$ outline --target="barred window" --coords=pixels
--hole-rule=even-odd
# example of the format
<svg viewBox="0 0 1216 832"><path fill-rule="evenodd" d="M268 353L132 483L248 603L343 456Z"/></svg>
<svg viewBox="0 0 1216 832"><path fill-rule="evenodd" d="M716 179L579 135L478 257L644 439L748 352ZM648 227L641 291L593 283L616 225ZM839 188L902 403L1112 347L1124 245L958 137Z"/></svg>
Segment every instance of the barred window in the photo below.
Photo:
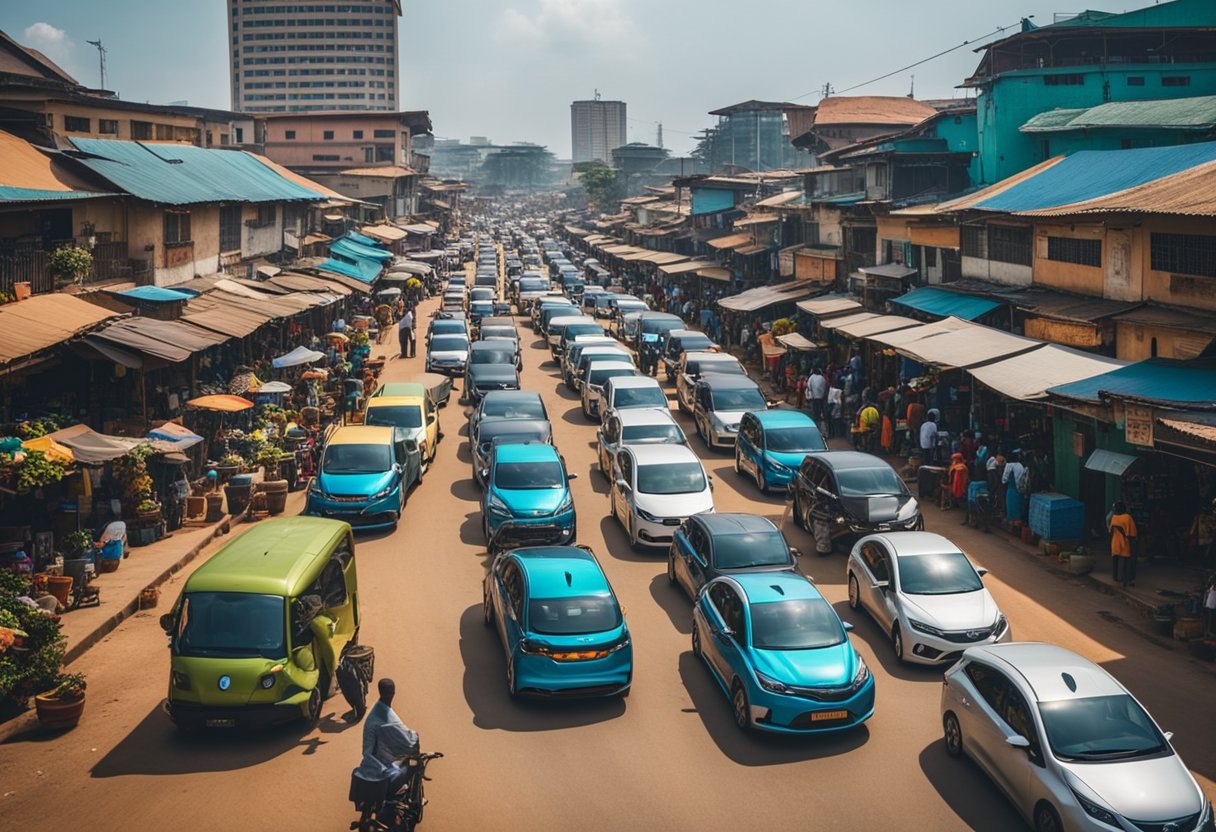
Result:
<svg viewBox="0 0 1216 832"><path fill-rule="evenodd" d="M219 214L219 240L221 252L237 251L241 249L241 227L242 205L221 206Z"/></svg>
<svg viewBox="0 0 1216 832"><path fill-rule="evenodd" d="M1027 266L1032 265L1032 233L1030 227L1018 227L993 225L988 227L988 240L989 260Z"/></svg>
<svg viewBox="0 0 1216 832"><path fill-rule="evenodd" d="M1102 244L1100 240L1083 239L1049 236L1047 257L1050 260L1087 266L1100 267Z"/></svg>
<svg viewBox="0 0 1216 832"><path fill-rule="evenodd" d="M1151 268L1156 271L1211 277L1216 277L1216 235L1153 233L1150 236L1150 250Z"/></svg>
<svg viewBox="0 0 1216 832"><path fill-rule="evenodd" d="M960 230L960 247L962 256L987 259L987 230L985 226L971 225L963 225Z"/></svg>
<svg viewBox="0 0 1216 832"><path fill-rule="evenodd" d="M188 212L165 211L163 221L163 241L165 245L185 244L191 242L190 216Z"/></svg>

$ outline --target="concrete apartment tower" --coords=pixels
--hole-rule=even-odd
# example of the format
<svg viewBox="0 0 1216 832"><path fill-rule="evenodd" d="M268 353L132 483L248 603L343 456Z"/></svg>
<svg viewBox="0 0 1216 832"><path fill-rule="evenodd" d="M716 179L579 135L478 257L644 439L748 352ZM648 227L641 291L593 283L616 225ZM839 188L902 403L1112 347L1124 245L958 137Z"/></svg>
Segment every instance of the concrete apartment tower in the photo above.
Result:
<svg viewBox="0 0 1216 832"><path fill-rule="evenodd" d="M312 2L286 3L282 0L227 0L232 110L249 113L329 111L396 111L399 107L398 23L402 13L402 0L359 0L338 4Z"/></svg>
<svg viewBox="0 0 1216 832"><path fill-rule="evenodd" d="M626 117L626 102L601 100L597 90L594 99L573 102L571 106L572 150L572 159L574 163L597 161L612 165L612 150L627 144Z"/></svg>

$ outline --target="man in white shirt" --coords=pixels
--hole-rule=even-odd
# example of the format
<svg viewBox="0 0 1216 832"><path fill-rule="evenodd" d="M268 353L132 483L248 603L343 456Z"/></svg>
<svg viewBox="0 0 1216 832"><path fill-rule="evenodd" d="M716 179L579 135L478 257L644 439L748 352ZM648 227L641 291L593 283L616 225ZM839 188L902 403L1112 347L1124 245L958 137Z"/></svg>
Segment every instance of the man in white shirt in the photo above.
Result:
<svg viewBox="0 0 1216 832"><path fill-rule="evenodd" d="M822 431L824 427L824 422L826 415L826 403L828 392L828 386L827 381L820 368L816 365L807 380L806 394L811 403L812 416Z"/></svg>
<svg viewBox="0 0 1216 832"><path fill-rule="evenodd" d="M398 323L400 353L402 358L413 358L416 354L415 321L413 307L409 307Z"/></svg>
<svg viewBox="0 0 1216 832"><path fill-rule="evenodd" d="M408 779L408 768L399 762L406 755L419 753L419 735L404 725L391 706L395 693L395 684L392 679L382 678L378 684L380 698L369 711L364 725L362 743L363 758L355 773L364 780L389 780L389 795L396 794Z"/></svg>
<svg viewBox="0 0 1216 832"><path fill-rule="evenodd" d="M934 408L927 411L920 429L919 444L922 451L922 460L924 464L933 464L936 460L936 451L938 435L938 427L937 420L939 416L938 410Z"/></svg>

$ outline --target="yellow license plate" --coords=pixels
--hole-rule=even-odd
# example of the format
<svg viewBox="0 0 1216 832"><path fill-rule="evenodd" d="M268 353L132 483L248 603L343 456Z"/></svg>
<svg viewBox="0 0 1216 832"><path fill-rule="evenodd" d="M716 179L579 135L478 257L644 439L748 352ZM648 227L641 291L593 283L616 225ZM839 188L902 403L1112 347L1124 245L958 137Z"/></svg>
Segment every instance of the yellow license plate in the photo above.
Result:
<svg viewBox="0 0 1216 832"><path fill-rule="evenodd" d="M813 712L811 716L812 721L825 721L843 719L847 719L849 715L848 710L835 710L831 711Z"/></svg>

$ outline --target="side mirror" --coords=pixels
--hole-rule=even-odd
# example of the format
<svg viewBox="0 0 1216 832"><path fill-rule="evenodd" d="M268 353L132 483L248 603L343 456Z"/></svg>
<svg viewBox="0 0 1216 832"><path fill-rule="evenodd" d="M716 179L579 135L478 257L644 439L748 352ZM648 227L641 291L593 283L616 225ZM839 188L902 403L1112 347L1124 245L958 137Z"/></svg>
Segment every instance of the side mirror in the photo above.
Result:
<svg viewBox="0 0 1216 832"><path fill-rule="evenodd" d="M988 574L989 570L984 567L976 567L976 572L981 578Z"/></svg>
<svg viewBox="0 0 1216 832"><path fill-rule="evenodd" d="M316 665L314 653L310 645L306 645L295 649L292 654L293 661L303 672L311 672L316 670Z"/></svg>
<svg viewBox="0 0 1216 832"><path fill-rule="evenodd" d="M885 590L889 588L889 582L885 580L877 580L871 583L874 588Z"/></svg>
<svg viewBox="0 0 1216 832"><path fill-rule="evenodd" d="M800 550L794 547L790 547L789 551L792 556L797 559L802 557L802 554Z"/></svg>
<svg viewBox="0 0 1216 832"><path fill-rule="evenodd" d="M1163 732L1163 735L1167 741L1172 741L1173 735L1174 737L1174 732L1170 731L1165 731L1167 732Z"/></svg>
<svg viewBox="0 0 1216 832"><path fill-rule="evenodd" d="M433 413L427 416L427 424L434 424L437 420L437 415Z"/></svg>
<svg viewBox="0 0 1216 832"><path fill-rule="evenodd" d="M629 487L628 483L622 478L618 477L615 481L616 486L622 491L628 491Z"/></svg>
<svg viewBox="0 0 1216 832"><path fill-rule="evenodd" d="M572 472L567 474L567 481L572 481L578 479L578 474Z"/></svg>
<svg viewBox="0 0 1216 832"><path fill-rule="evenodd" d="M174 613L166 613L159 617L159 625L167 634L172 635L176 625Z"/></svg>
<svg viewBox="0 0 1216 832"><path fill-rule="evenodd" d="M729 638L734 636L734 632L731 628L727 626L723 626L717 633L723 638Z"/></svg>
<svg viewBox="0 0 1216 832"><path fill-rule="evenodd" d="M399 463L394 463L392 470L395 474L400 475L403 473L403 466Z"/></svg>
<svg viewBox="0 0 1216 832"><path fill-rule="evenodd" d="M851 623L846 621L842 621L842 625L845 631L849 632L853 631L854 627Z"/></svg>
<svg viewBox="0 0 1216 832"><path fill-rule="evenodd" d="M1030 742L1024 737L1020 735L1013 735L1006 738L1006 744L1014 748L1027 749L1030 747Z"/></svg>

